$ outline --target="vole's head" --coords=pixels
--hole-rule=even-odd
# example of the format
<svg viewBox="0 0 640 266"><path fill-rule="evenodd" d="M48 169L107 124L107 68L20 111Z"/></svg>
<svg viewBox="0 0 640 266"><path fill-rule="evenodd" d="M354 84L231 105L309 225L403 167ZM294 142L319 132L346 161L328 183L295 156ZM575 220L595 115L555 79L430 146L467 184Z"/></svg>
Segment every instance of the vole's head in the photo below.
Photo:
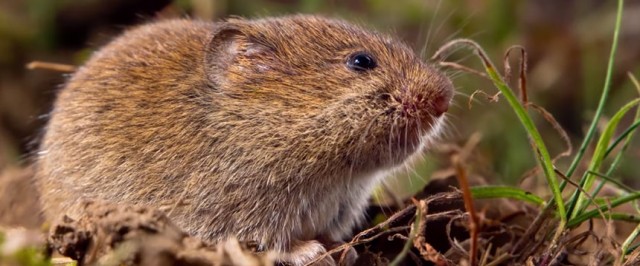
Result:
<svg viewBox="0 0 640 266"><path fill-rule="evenodd" d="M452 84L445 76L426 64L405 45L387 36L360 28L343 21L303 15L271 19L253 20L230 19L217 29L208 47L206 65L208 80L219 90L220 96L230 100L229 104L240 105L236 111L262 120L264 130L295 135L310 143L302 143L305 149L338 152L337 156L359 165L387 165L399 163L415 152L418 146L435 131L448 107L453 94ZM305 155L315 157L323 155Z"/></svg>

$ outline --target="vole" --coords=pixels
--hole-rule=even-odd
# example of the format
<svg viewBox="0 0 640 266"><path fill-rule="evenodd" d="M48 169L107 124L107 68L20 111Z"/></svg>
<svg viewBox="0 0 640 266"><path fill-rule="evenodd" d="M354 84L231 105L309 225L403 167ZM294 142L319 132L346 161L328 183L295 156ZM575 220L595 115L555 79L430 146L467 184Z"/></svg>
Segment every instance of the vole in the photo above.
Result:
<svg viewBox="0 0 640 266"><path fill-rule="evenodd" d="M57 97L38 153L36 177L46 215L49 219L66 212L72 217L81 215L79 205L86 199L98 199L111 202L139 204L162 208L180 226L192 234L213 243L229 237L258 242L267 249L292 254L284 260L294 265L303 265L325 251L331 244L342 242L361 219L370 194L387 172L420 151L438 131L453 95L453 85L447 77L421 60L408 46L390 37L341 20L309 15L293 15L281 17L256 19L233 18L220 22L173 20L156 22L131 29L98 51L70 77Z"/></svg>

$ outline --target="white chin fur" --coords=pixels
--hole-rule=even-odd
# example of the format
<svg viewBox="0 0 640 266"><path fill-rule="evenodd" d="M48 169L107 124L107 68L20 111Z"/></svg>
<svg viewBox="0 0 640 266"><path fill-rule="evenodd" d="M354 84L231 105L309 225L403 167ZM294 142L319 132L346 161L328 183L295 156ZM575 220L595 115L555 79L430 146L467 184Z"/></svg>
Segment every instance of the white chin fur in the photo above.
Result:
<svg viewBox="0 0 640 266"><path fill-rule="evenodd" d="M429 132L421 137L420 142L420 143L414 154L419 154L423 152L425 148L430 147L433 142L440 138L440 137L442 133L443 132L445 115L443 115L436 119L435 120Z"/></svg>
<svg viewBox="0 0 640 266"><path fill-rule="evenodd" d="M401 172L405 170L402 166L415 161L416 159L423 158L422 153L427 149L431 147L433 143L437 141L440 138L444 128L444 122L445 118L444 115L435 120L429 132L425 135L421 136L419 145L412 155L411 155L402 162L390 168L386 169L376 172L375 177L376 182L384 182L386 177L390 176L397 172Z"/></svg>

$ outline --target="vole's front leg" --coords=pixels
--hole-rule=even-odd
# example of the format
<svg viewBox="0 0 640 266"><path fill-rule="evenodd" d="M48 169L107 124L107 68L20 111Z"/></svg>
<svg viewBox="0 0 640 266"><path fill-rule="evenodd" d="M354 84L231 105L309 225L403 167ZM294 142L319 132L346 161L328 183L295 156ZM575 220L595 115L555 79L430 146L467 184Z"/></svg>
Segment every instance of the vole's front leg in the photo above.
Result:
<svg viewBox="0 0 640 266"><path fill-rule="evenodd" d="M356 251L353 247L349 246L346 251L344 250L332 254L333 259L340 265L349 266L354 265L358 257L358 255ZM318 242L319 240L327 250L331 250L342 245L347 243L341 240L333 240L329 235L319 236ZM343 260L340 261L341 255L346 252Z"/></svg>
<svg viewBox="0 0 640 266"><path fill-rule="evenodd" d="M333 257L328 255L316 261L316 259L326 253L327 250L323 244L316 240L304 241L296 240L291 243L291 249L288 253L280 255L278 259L279 261L295 266L301 266L309 264L315 266L335 266L337 265ZM314 262L311 264L309 263Z"/></svg>

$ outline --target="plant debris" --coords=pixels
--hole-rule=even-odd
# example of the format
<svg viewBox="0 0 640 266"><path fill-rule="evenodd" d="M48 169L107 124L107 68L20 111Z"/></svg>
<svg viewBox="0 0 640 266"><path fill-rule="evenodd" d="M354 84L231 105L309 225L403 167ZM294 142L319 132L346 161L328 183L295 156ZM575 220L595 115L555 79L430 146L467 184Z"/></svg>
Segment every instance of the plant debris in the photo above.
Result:
<svg viewBox="0 0 640 266"><path fill-rule="evenodd" d="M86 215L79 219L75 220L65 215L51 227L47 241L51 249L78 261L79 265L123 265L239 265L272 265L274 256L270 253L257 252L257 246L250 243L239 243L236 239L231 239L217 245L211 246L195 238L189 236L168 219L164 212L140 206L114 204L94 202L87 202L84 207Z"/></svg>

